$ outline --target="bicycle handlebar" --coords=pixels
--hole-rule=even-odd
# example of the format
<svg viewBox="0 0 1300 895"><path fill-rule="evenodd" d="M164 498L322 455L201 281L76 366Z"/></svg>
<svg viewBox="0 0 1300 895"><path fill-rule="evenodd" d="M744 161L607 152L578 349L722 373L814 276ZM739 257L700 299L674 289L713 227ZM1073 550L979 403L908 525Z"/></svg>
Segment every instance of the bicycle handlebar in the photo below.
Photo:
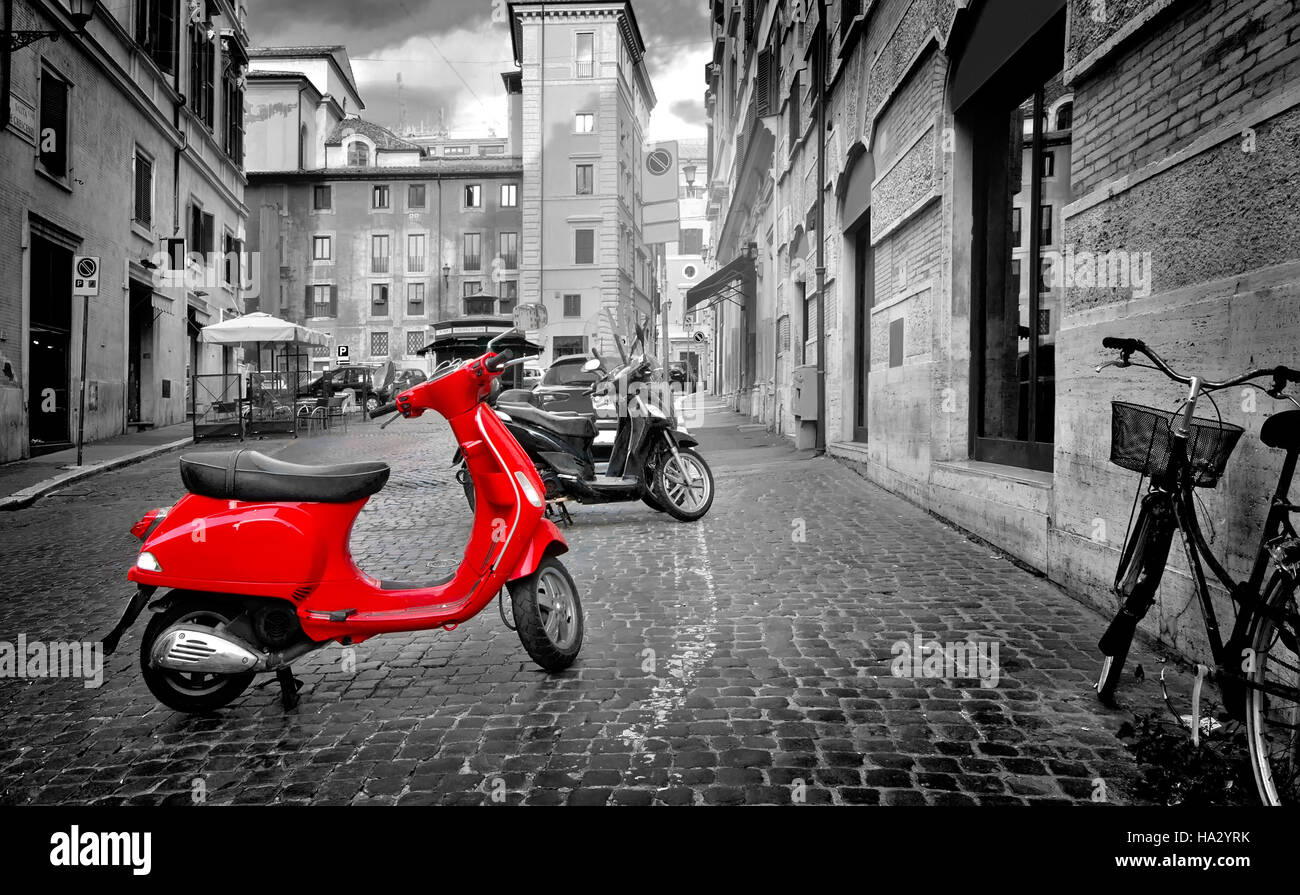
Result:
<svg viewBox="0 0 1300 895"><path fill-rule="evenodd" d="M1133 353L1140 353L1149 359L1155 367L1173 381L1188 385L1192 382L1193 377L1182 374L1172 368L1140 339L1105 337L1103 341L1103 347L1121 351L1121 362L1126 364ZM1300 372L1283 366L1270 368L1260 368L1231 379L1222 381L1200 380L1202 391L1216 391L1245 383L1251 380L1269 377L1274 378L1274 387L1269 393L1280 392L1287 383L1300 383Z"/></svg>

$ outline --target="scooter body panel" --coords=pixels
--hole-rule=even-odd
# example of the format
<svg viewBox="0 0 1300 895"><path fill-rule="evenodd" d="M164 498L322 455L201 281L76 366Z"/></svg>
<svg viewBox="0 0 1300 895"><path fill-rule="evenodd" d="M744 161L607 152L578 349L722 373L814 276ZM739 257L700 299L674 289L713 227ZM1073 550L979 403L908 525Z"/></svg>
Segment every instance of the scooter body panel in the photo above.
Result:
<svg viewBox="0 0 1300 895"><path fill-rule="evenodd" d="M461 562L451 580L428 585L392 588L355 566L348 541L356 518L367 501L339 504L301 502L251 503L213 499L191 494L183 498L148 537L141 550L155 559L161 570L151 571L137 563L127 576L140 585L281 598L293 603L306 636L316 642L339 640L356 643L378 634L457 625L475 617L509 581L532 574L546 555L568 551L566 542L556 527L544 519L544 487L533 464L492 409L480 403L491 384L479 361L438 380L420 384L397 398L407 416L420 416L425 409L439 409L448 418L479 493L471 535Z"/></svg>

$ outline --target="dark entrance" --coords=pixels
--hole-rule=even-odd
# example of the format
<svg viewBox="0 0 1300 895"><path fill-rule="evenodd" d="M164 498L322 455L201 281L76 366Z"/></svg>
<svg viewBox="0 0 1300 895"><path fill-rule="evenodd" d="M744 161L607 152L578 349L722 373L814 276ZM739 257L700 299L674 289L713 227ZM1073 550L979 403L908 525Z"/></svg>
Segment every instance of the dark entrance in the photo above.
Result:
<svg viewBox="0 0 1300 895"><path fill-rule="evenodd" d="M868 384L871 360L871 310L873 303L873 280L874 276L870 235L870 211L854 233L855 257L854 396L854 442L864 443L868 442Z"/></svg>
<svg viewBox="0 0 1300 895"><path fill-rule="evenodd" d="M154 313L151 290L147 287L132 283L130 291L130 300L128 328L128 362L127 405L129 426L152 425L153 396L145 394L146 384L153 382L153 335Z"/></svg>
<svg viewBox="0 0 1300 895"><path fill-rule="evenodd" d="M29 391L28 406L30 448L33 456L70 447L70 372L72 319L71 270L73 252L34 233L31 240L30 287Z"/></svg>

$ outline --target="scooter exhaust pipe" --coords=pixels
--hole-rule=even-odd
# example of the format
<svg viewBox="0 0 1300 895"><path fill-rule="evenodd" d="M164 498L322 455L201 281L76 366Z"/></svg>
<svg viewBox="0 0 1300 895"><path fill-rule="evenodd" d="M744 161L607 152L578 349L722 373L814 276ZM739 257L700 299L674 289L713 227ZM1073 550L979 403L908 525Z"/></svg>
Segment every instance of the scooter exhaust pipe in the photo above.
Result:
<svg viewBox="0 0 1300 895"><path fill-rule="evenodd" d="M220 674L236 674L264 670L267 664L268 655L231 634L215 632L210 628L178 623L165 631L156 640L151 651L151 662L153 666L181 672Z"/></svg>

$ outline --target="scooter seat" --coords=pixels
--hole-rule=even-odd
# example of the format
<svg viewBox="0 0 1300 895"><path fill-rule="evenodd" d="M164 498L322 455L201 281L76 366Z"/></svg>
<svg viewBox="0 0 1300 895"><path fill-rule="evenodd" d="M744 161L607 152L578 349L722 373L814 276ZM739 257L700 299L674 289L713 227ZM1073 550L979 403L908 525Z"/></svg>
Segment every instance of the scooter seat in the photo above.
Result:
<svg viewBox="0 0 1300 895"><path fill-rule="evenodd" d="M370 462L317 466L288 463L248 449L235 451L199 453L183 456L180 461L182 481L191 493L212 498L256 502L288 502L351 503L371 496L382 490L390 476L390 466L381 462Z"/></svg>
<svg viewBox="0 0 1300 895"><path fill-rule="evenodd" d="M498 403L497 409L514 419L545 429L562 436L581 438L595 438L597 434L595 424L589 416L577 414L571 416L555 414L524 404L508 404Z"/></svg>

